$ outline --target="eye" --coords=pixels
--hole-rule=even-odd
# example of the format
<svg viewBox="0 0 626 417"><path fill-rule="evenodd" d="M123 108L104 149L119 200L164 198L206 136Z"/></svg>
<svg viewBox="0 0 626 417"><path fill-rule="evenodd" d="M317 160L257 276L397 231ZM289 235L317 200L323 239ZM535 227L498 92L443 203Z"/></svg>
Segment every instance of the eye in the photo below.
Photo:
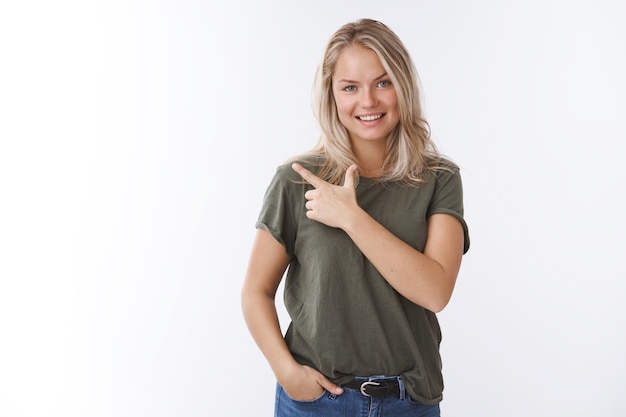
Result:
<svg viewBox="0 0 626 417"><path fill-rule="evenodd" d="M383 88L389 87L391 85L390 81L386 80L382 80L384 81L380 81L377 85L378 87Z"/></svg>
<svg viewBox="0 0 626 417"><path fill-rule="evenodd" d="M356 86L352 85L345 86L343 90L347 92L352 92L356 91Z"/></svg>

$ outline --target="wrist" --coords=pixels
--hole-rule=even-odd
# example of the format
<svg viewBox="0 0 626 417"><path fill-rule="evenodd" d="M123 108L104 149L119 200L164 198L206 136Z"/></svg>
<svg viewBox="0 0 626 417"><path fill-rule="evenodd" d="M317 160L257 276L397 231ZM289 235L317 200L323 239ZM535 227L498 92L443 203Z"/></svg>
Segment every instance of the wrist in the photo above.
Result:
<svg viewBox="0 0 626 417"><path fill-rule="evenodd" d="M285 381L291 380L293 376L298 370L302 366L297 362L290 356L289 358L286 358L276 365L273 369L274 374L277 381L283 386Z"/></svg>
<svg viewBox="0 0 626 417"><path fill-rule="evenodd" d="M357 230L358 226L364 224L363 216L369 216L361 207L357 206L354 211L352 211L344 218L344 222L341 228L349 235L353 235Z"/></svg>

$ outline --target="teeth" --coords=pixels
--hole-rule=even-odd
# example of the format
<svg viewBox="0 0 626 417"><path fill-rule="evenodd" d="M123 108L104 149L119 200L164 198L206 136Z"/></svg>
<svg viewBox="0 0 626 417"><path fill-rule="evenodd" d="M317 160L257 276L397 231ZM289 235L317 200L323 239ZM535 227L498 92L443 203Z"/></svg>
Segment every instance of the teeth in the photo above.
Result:
<svg viewBox="0 0 626 417"><path fill-rule="evenodd" d="M382 114L377 114L379 115L360 116L358 116L359 119L365 121L370 121L378 119L382 117Z"/></svg>

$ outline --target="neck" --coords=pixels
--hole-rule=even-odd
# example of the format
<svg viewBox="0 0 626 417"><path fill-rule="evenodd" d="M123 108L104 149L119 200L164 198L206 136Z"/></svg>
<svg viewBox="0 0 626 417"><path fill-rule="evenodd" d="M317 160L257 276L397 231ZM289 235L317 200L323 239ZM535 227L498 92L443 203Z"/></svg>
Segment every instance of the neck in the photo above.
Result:
<svg viewBox="0 0 626 417"><path fill-rule="evenodd" d="M366 177L377 177L382 175L383 171L383 164L385 156L384 152L376 149L353 149L358 163L361 174Z"/></svg>
<svg viewBox="0 0 626 417"><path fill-rule="evenodd" d="M386 145L384 141L373 141L369 142L363 141L352 141L352 150L357 160L359 167L363 173L367 174L376 173L382 170L383 163L385 158L385 153Z"/></svg>

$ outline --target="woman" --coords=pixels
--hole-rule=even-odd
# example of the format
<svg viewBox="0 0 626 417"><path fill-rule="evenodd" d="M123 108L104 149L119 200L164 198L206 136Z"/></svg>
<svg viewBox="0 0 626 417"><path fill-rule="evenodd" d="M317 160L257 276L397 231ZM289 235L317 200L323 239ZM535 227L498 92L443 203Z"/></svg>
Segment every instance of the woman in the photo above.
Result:
<svg viewBox="0 0 626 417"><path fill-rule="evenodd" d="M322 133L315 149L279 167L266 193L242 293L242 305L247 325L277 378L276 416L350 416L375 410L385 416L438 416L443 387L439 349L441 334L435 313L446 307L453 290L463 255L470 245L463 214L462 187L458 167L437 153L421 111L417 74L409 54L398 37L381 22L365 19L342 26L330 39L316 76L317 115ZM284 302L292 320L284 339L279 327L274 296L286 270Z"/></svg>

